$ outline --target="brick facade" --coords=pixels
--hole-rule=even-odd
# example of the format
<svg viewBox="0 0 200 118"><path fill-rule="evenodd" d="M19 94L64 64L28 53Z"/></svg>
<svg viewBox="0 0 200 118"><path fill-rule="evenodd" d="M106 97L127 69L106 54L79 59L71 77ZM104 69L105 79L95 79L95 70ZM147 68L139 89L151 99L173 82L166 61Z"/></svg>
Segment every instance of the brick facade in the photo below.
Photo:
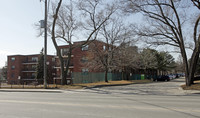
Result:
<svg viewBox="0 0 200 118"><path fill-rule="evenodd" d="M7 79L9 84L19 84L22 80L30 83L31 82L35 80L36 66L38 63L39 58L40 54L35 54L37 55L12 55L8 56L7 60L8 64L8 68ZM95 55L94 56L93 48L98 48L102 49L105 44L104 42L97 41L93 40L95 41L90 41L90 42L83 46L81 45L86 42L82 41L78 42L74 42L73 46L77 47L75 48L74 48L72 52L70 65L67 78L70 79L72 78L72 74L75 73L82 73L86 72L87 73L92 72L90 73L97 72L102 72L104 71L97 70L93 70L88 68L87 62L93 59ZM54 76L49 81L49 83L55 83L55 80L57 81L56 83L60 83L60 73L61 75L60 66L60 62L58 56L53 56L47 55L47 59L49 63L48 70L49 70L53 69L53 73L50 73ZM66 45L58 47L61 49L62 56L65 58L69 58L67 56L69 45Z"/></svg>
<svg viewBox="0 0 200 118"><path fill-rule="evenodd" d="M21 82L30 83L34 81L35 81L36 69L40 55L38 54L34 55L12 55L8 56L7 60L8 64L7 71L7 79L9 84L20 84ZM48 65L48 69L51 70L53 69L55 65L54 56L52 56L48 55L47 58ZM54 80L49 80L50 83L50 81L52 82Z"/></svg>

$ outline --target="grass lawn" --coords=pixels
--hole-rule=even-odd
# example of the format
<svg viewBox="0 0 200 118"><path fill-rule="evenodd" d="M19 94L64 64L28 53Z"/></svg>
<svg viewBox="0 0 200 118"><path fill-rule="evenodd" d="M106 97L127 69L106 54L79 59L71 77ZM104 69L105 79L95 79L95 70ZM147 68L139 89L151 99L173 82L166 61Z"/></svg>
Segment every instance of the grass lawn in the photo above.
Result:
<svg viewBox="0 0 200 118"><path fill-rule="evenodd" d="M130 81L123 80L119 81L110 81L107 83L108 82L104 82L90 83L78 84L70 85L73 86L90 87L99 86L103 86L106 85L104 86L113 85L124 85L131 84L144 83L148 83L152 81L150 80L134 80ZM60 88L64 87L66 86L60 86L62 87ZM67 86L69 85L65 85Z"/></svg>
<svg viewBox="0 0 200 118"><path fill-rule="evenodd" d="M61 89L81 89L87 87L102 86L117 85L121 85L134 84L145 83L149 83L153 81L149 80L135 80L129 81L123 80L121 81L109 81L108 83L104 82L90 83L79 84L67 85L56 85L54 84L48 85L49 90L50 89L56 89L54 88ZM36 85L38 86L30 85L12 85L12 89L23 89L21 88L29 89L42 89L43 87L43 85ZM2 89L11 89L11 85L7 85L5 86L1 86Z"/></svg>

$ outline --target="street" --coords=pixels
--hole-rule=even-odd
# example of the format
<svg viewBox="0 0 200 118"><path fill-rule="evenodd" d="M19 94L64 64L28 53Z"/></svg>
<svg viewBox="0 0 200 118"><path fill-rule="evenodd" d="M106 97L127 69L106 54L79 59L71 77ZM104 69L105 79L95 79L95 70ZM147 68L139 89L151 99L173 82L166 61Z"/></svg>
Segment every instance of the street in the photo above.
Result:
<svg viewBox="0 0 200 118"><path fill-rule="evenodd" d="M47 91L35 92L18 91L13 92L1 91L0 94L0 118L61 118L126 118L200 118L200 94L190 94L186 92L179 89L180 84L182 84L184 80L174 80L169 82L157 82L146 84L136 84L125 86L118 86L97 88L78 90L63 90L52 92Z"/></svg>

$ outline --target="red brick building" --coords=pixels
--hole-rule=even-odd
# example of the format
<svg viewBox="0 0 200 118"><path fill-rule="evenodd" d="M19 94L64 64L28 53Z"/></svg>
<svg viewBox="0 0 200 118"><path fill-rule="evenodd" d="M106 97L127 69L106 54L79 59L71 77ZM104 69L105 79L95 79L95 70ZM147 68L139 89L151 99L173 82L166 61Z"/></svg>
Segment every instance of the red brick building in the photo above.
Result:
<svg viewBox="0 0 200 118"><path fill-rule="evenodd" d="M97 51L102 51L102 54L106 53L106 51L109 51L111 46L103 42L95 40L93 40L84 45L85 41L74 42L72 47L75 47L72 51L70 64L67 79L74 83L91 83L95 82L104 81L105 77L105 73L98 64L94 64L91 66L90 64L96 55L95 53L95 49L99 50ZM7 77L8 83L11 84L18 84L22 82L30 83L34 81L35 81L36 71L36 67L38 63L39 58L40 54L35 54L37 55L14 55L8 56ZM58 85L61 81L60 77L61 73L60 68L60 62L58 56L53 56L49 55L47 56L48 66L48 70L53 70L48 74L53 76L48 80L46 81L50 84L56 82ZM126 75L117 71L115 72L109 72L107 76L108 76L108 80L122 80L122 75ZM141 79L141 74L143 73L132 71L128 73L126 73L127 78L131 80L140 79ZM58 46L61 50L61 53L65 60L64 63L68 62L67 61L69 49L69 45ZM43 81L39 83L42 85Z"/></svg>
<svg viewBox="0 0 200 118"><path fill-rule="evenodd" d="M85 41L80 41L78 42L74 42L73 46L77 47L75 48L74 48L72 52L70 65L68 73L67 79L73 79L73 83L82 83L86 82L88 78L93 79L93 77L89 77L90 73L102 73L102 71L98 70L92 70L88 68L87 62L93 58L94 56L94 52L93 54L92 48L97 48L97 47L102 49L105 44L105 43L98 41L91 41L87 44L82 46L83 42ZM9 84L18 84L22 82L30 83L36 80L35 78L36 74L36 69L40 55L41 54L36 54L34 55L12 55L8 56L7 60L8 64L7 75L7 79ZM57 56L48 55L47 58L48 66L48 70L53 70L51 74L52 74L52 78L47 82L50 83L55 83L56 80L58 84L59 82L60 84L60 73L61 75L60 68L60 64L59 60ZM61 50L62 55L65 59L69 58L67 56L69 49L69 45L65 45L63 46L58 46ZM101 76L99 76L99 78L104 78Z"/></svg>
<svg viewBox="0 0 200 118"><path fill-rule="evenodd" d="M84 80L82 79L93 79L93 77L89 77L90 74L99 73L104 73L100 70L93 70L88 67L88 63L87 62L89 61L95 56L93 50L94 47L97 48L103 49L103 47L105 44L104 42L93 40L84 45L82 45L85 41L74 42L73 45L73 47L75 47L72 51L71 59L70 64L70 65L67 78L69 79L73 79L73 83L84 83ZM61 48L61 53L65 60L66 59L69 57L67 55L69 51L69 45L62 45L64 46L59 46L60 50ZM55 65L56 71L56 77L53 79L56 79L58 82L60 78L60 65L58 55L56 58L56 67Z"/></svg>
<svg viewBox="0 0 200 118"><path fill-rule="evenodd" d="M37 54L33 55L12 55L8 56L7 60L8 64L7 69L7 79L9 84L18 84L23 82L26 83L30 83L34 81L35 81L36 71L36 69L40 55L41 54ZM55 56L48 55L47 58L47 62L48 68L49 70L53 70L55 65ZM49 80L48 81L52 83L53 81L53 77ZM55 76L55 72L51 74L54 74Z"/></svg>

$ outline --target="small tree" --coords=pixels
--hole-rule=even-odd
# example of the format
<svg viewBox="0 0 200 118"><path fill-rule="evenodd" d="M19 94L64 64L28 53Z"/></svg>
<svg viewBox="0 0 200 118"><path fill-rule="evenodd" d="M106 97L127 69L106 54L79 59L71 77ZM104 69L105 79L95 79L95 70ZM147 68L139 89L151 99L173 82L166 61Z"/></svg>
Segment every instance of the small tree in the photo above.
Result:
<svg viewBox="0 0 200 118"><path fill-rule="evenodd" d="M0 78L2 80L7 80L7 63L1 70L0 76L3 78Z"/></svg>
<svg viewBox="0 0 200 118"><path fill-rule="evenodd" d="M43 79L44 77L44 59L43 48L40 53L40 54L37 66L36 67L36 79Z"/></svg>
<svg viewBox="0 0 200 118"><path fill-rule="evenodd" d="M140 65L140 69L143 69L145 72L146 75L146 71L149 69L157 69L157 65L158 65L156 54L159 53L157 51L153 49L148 48L146 49L142 49L144 50L140 53L139 57L140 55L140 60L139 61Z"/></svg>
<svg viewBox="0 0 200 118"><path fill-rule="evenodd" d="M155 55L157 56L157 61L158 63L157 68L159 72L159 75L161 75L161 72L169 71L175 68L176 67L174 58L173 57L170 53L169 55L169 52L167 52L161 51L163 52L159 52Z"/></svg>

